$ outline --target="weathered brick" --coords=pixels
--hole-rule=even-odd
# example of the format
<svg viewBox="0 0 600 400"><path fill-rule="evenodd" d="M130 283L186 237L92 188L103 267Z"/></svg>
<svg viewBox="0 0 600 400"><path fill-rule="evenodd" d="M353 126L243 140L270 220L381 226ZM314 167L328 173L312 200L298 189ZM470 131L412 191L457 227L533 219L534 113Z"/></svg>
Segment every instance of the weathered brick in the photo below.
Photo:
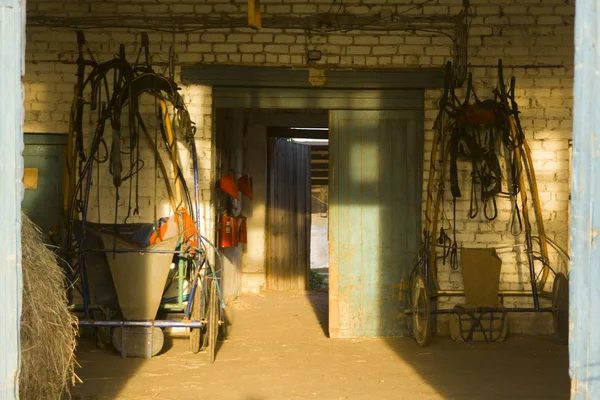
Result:
<svg viewBox="0 0 600 400"><path fill-rule="evenodd" d="M259 53L263 51L263 47L265 47L261 44L241 44L238 46L240 51L244 53Z"/></svg>
<svg viewBox="0 0 600 400"><path fill-rule="evenodd" d="M143 5L143 11L144 13L155 14L163 14L167 13L169 8L168 5L164 4L145 4L147 5ZM103 8L108 4L103 3L101 4L99 3L98 5Z"/></svg>
<svg viewBox="0 0 600 400"><path fill-rule="evenodd" d="M213 7L212 5L202 4L196 4L195 6L194 4L195 13L200 15L204 15L209 14L213 11Z"/></svg>
<svg viewBox="0 0 600 400"><path fill-rule="evenodd" d="M356 56L352 57L352 64L355 65L365 65L366 63L366 57L364 56Z"/></svg>
<svg viewBox="0 0 600 400"><path fill-rule="evenodd" d="M239 12L239 9L237 5L233 4L229 3L231 4L218 4L214 5L214 11L220 13L234 13L232 14Z"/></svg>
<svg viewBox="0 0 600 400"><path fill-rule="evenodd" d="M537 24L540 25L560 25L564 24L564 21L562 17L558 16L541 16L537 18Z"/></svg>
<svg viewBox="0 0 600 400"><path fill-rule="evenodd" d="M274 38L272 34L268 34L261 33L257 34L254 34L252 40L253 38L253 42L258 43L272 43Z"/></svg>
<svg viewBox="0 0 600 400"><path fill-rule="evenodd" d="M223 42L225 41L225 36L224 34L216 33L206 33L201 36L201 40L206 42L210 42L214 43Z"/></svg>
<svg viewBox="0 0 600 400"><path fill-rule="evenodd" d="M275 35L274 38L274 42L277 43L295 43L296 41L296 37L292 35Z"/></svg>
<svg viewBox="0 0 600 400"><path fill-rule="evenodd" d="M187 49L188 52L193 52L202 53L211 52L212 50L213 45L212 44L204 43L190 43L192 44L188 44Z"/></svg>
<svg viewBox="0 0 600 400"><path fill-rule="evenodd" d="M283 45L265 45L264 50L266 52L276 53L283 54L287 54L289 51L289 46Z"/></svg>
<svg viewBox="0 0 600 400"><path fill-rule="evenodd" d="M405 38L405 43L408 45L423 45L430 44L431 42L431 38L426 36L409 36Z"/></svg>
<svg viewBox="0 0 600 400"><path fill-rule="evenodd" d="M287 14L291 13L291 6L287 5L266 5L265 7L267 15L268 14Z"/></svg>
<svg viewBox="0 0 600 400"><path fill-rule="evenodd" d="M298 14L313 14L318 12L318 6L314 4L295 4L297 5L293 5L292 12Z"/></svg>
<svg viewBox="0 0 600 400"><path fill-rule="evenodd" d="M233 53L237 52L237 48L238 46L234 44L215 44L213 47L213 51L217 53Z"/></svg>
<svg viewBox="0 0 600 400"><path fill-rule="evenodd" d="M371 48L366 46L351 46L347 48L346 53L349 55L365 55L370 54L371 50Z"/></svg>
<svg viewBox="0 0 600 400"><path fill-rule="evenodd" d="M353 40L354 39L350 36L329 36L328 39L329 43L333 44L344 45L348 45L352 44Z"/></svg>
<svg viewBox="0 0 600 400"><path fill-rule="evenodd" d="M379 42L379 38L375 36L356 36L358 37L354 37L354 44L357 45L369 45L378 44Z"/></svg>
<svg viewBox="0 0 600 400"><path fill-rule="evenodd" d="M295 54L300 54L300 53L304 54L306 50L306 47L302 45L293 45L289 46L289 52Z"/></svg>
<svg viewBox="0 0 600 400"><path fill-rule="evenodd" d="M238 43L251 43L252 41L252 36L253 35L249 34L234 33L232 34L227 35L227 42Z"/></svg>
<svg viewBox="0 0 600 400"><path fill-rule="evenodd" d="M190 14L194 12L194 5L192 4L170 4L169 7L170 11L174 13L190 13Z"/></svg>
<svg viewBox="0 0 600 400"><path fill-rule="evenodd" d="M292 55L290 61L293 64L299 65L300 64L304 64L304 61L303 56L296 55Z"/></svg>
<svg viewBox="0 0 600 400"><path fill-rule="evenodd" d="M475 9L475 13L479 16L489 15L493 15L495 16L500 15L500 12L501 8L498 6L477 6ZM503 12L508 14L512 13L507 9L511 9L511 7L502 7ZM525 10L527 9L523 7L521 7Z"/></svg>
<svg viewBox="0 0 600 400"><path fill-rule="evenodd" d="M376 46L372 48L373 54L374 55L393 55L397 53L398 49L396 46Z"/></svg>

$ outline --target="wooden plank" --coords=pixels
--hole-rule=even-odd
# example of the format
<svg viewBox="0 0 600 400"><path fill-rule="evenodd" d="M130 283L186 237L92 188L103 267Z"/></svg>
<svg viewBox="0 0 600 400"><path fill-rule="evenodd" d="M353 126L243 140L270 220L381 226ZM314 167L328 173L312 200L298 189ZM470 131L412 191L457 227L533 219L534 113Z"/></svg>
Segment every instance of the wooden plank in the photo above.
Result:
<svg viewBox="0 0 600 400"><path fill-rule="evenodd" d="M21 203L23 192L22 180L23 176L23 128L22 124L23 118L22 78L24 71L25 27L25 2L16 0L0 0L0 66L0 92L4 96L0 112L0 159L2 164L0 178L0 279L0 399L12 400L19 398L18 377L20 361L20 323L22 304L21 225Z"/></svg>
<svg viewBox="0 0 600 400"><path fill-rule="evenodd" d="M274 225L275 226L274 212L275 210L273 191L274 169L275 162L274 157L275 156L274 149L275 142L268 139L267 144L267 213L266 211L267 218L266 225L267 233L266 231L267 241L266 251L267 267L267 287L270 288L274 287L272 268L273 270L273 250L274 244L273 237L275 233Z"/></svg>
<svg viewBox="0 0 600 400"><path fill-rule="evenodd" d="M269 195L271 200L268 205L270 218L269 252L268 285L270 289L279 290L297 290L306 288L309 263L309 253L307 237L310 227L306 226L310 203L310 147L288 141L269 137L269 150L268 154L269 162Z"/></svg>
<svg viewBox="0 0 600 400"><path fill-rule="evenodd" d="M262 67L223 65L198 64L182 67L182 84L196 84L212 86L231 87L299 88L308 88L312 87L309 77L309 69L297 69L274 67ZM365 89L444 88L445 68L419 68L421 69L367 70L324 70L325 77L322 87L341 89L350 88Z"/></svg>
<svg viewBox="0 0 600 400"><path fill-rule="evenodd" d="M296 172L292 174L295 188L294 192L297 195L291 200L294 206L291 220L294 221L294 226L292 240L294 244L294 248L293 255L295 268L292 282L295 287L299 289L304 289L304 272L302 260L304 250L302 245L303 239L300 235L304 234L302 223L303 222L302 185L301 185L303 169L301 163L303 159L302 154L302 149L295 149L294 153L295 157L294 164L298 167Z"/></svg>
<svg viewBox="0 0 600 400"><path fill-rule="evenodd" d="M292 287L291 280L295 266L293 262L293 251L291 238L292 230L292 221L289 220L293 215L290 202L291 198L290 194L295 191L295 187L291 181L291 166L293 163L293 152L291 155L288 148L288 142L278 141L279 146L281 150L280 155L282 157L281 161L285 168L280 176L279 189L286 188L280 192L283 194L280 206L283 211L283 215L281 223L284 228L281 240L282 245L282 252L281 256L283 261L279 270L282 277L284 277L278 288L280 290L288 290Z"/></svg>
<svg viewBox="0 0 600 400"><path fill-rule="evenodd" d="M280 290L290 290L293 286L293 278L296 271L296 267L294 258L296 254L295 244L293 239L295 231L294 198L296 188L294 180L293 167L295 163L295 155L291 148L291 142L283 142L283 150L281 154L285 167L285 171L280 182L281 188L285 194L282 206L285 211L282 223L285 227L285 236L282 242L285 243L285 252L281 257L285 260L281 267L282 275L285 275L285 283L281 286Z"/></svg>
<svg viewBox="0 0 600 400"><path fill-rule="evenodd" d="M277 222L280 228L280 233L277 239L277 254L278 258L275 272L277 283L274 289L283 290L287 289L288 285L290 263L289 256L289 240L288 205L288 200L289 190L282 190L286 185L289 164L283 141L276 142L278 164L277 177L275 190L278 197L277 207L279 216Z"/></svg>
<svg viewBox="0 0 600 400"><path fill-rule="evenodd" d="M310 264L311 244L311 221L312 205L311 188L310 165L311 150L307 148L304 156L305 160L303 163L305 166L303 182L305 195L304 198L304 227L305 231L303 235L304 239L304 247L305 251L303 261L305 266L304 283L305 289L308 289L309 281Z"/></svg>

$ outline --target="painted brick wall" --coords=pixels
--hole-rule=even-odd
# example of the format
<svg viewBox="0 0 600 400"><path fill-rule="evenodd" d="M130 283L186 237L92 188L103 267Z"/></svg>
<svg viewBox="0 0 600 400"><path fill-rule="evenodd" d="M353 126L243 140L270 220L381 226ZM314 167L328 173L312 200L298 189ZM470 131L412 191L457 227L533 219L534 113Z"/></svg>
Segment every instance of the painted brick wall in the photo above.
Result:
<svg viewBox="0 0 600 400"><path fill-rule="evenodd" d="M504 58L506 76L515 75L517 79L517 99L522 113L521 119L533 153L548 234L563 246L567 247L569 182L568 141L571 136L573 57L573 26L574 4L560 0L528 0L516 2L509 0L472 0L473 17L471 21L468 51L475 87L480 98L489 98L497 80L495 66L498 58ZM325 68L390 68L442 66L452 53L452 41L445 36L428 32L417 33L355 30L344 32L321 32L309 34L303 31L290 29L263 29L259 33L247 28L219 28L177 34L150 32L151 50L158 69L165 68L169 48L172 44L177 54L177 77L181 66L198 62L228 64L305 66L304 55L307 49L317 48L323 52L323 58L318 64ZM75 75L76 44L74 29L30 26L27 31L27 73L25 79L25 131L30 132L67 133ZM144 15L150 19L171 16L207 15L232 17L245 15L246 3L240 0L135 1L115 0L99 2L30 0L27 5L30 18L41 15L67 15L74 18L113 15ZM385 10L411 15L456 14L461 8L459 0L433 0L421 6L402 0L346 0L334 3L329 0L262 0L263 17L297 15L307 16L321 12L346 12L371 16ZM211 221L210 208L211 134L212 130L211 91L209 87L189 86L182 89L193 118L198 126L198 143L201 155L203 205L207 223ZM457 203L458 241L465 246L493 246L522 242L522 237L514 238L505 231L510 214L508 202L499 201L499 217L493 222L467 219L468 197ZM86 31L89 46L99 60L107 60L117 53L119 44L124 43L131 58L135 56L139 40L139 29L98 28ZM501 288L518 289L526 287L525 265L516 259L523 256L504 251ZM426 91L426 133L425 176L429 167L429 156L438 90ZM532 332L549 330L548 316L521 316L510 325L512 330ZM441 266L439 279L447 288L461 288L460 273ZM469 171L467 166L460 171L464 179L463 193L469 194L467 183ZM523 304L524 300L507 299L507 304ZM543 68L522 68L533 64L550 66ZM454 300L441 299L440 305L453 304ZM149 165L145 173L154 176ZM154 191L153 186L148 184L147 191Z"/></svg>

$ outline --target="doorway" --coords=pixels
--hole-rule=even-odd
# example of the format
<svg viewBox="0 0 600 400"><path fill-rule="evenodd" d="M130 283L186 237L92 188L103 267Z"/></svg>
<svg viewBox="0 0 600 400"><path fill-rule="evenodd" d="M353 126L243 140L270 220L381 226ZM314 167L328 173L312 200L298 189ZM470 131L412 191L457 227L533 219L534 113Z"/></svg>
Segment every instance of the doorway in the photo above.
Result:
<svg viewBox="0 0 600 400"><path fill-rule="evenodd" d="M294 291L305 290L308 284L310 252L310 147L285 138L269 137L267 151L267 259L267 288L271 290L284 291Z"/></svg>
<svg viewBox="0 0 600 400"><path fill-rule="evenodd" d="M432 71L427 79L408 79L412 74L402 71L337 73L321 87L315 88L301 81L289 80L291 88L282 88L269 80L269 75L261 75L260 81L248 80L254 87L238 87L225 81L222 74L213 74L202 66L203 78L190 79L190 83L213 84L213 106L267 109L319 109L327 112L327 125L330 130L328 199L329 275L329 332L331 337L408 335L409 322L402 311L408 307L408 278L411 268L410 256L418 246L420 232L423 156L424 87L436 87L444 80L435 78L441 71ZM246 68L240 67L236 74L243 75ZM266 288L266 270L262 276ZM286 127L303 125L287 124Z"/></svg>
<svg viewBox="0 0 600 400"><path fill-rule="evenodd" d="M309 165L309 182L304 182L304 186L299 193L303 198L308 194L310 220L309 229L302 233L309 242L308 248L309 258L306 262L304 271L308 277L304 287L300 285L294 289L301 290L328 292L329 264L328 231L328 208L329 156L328 144L329 140L327 127L309 127L305 126L275 127L268 127L268 136L270 141L274 139L289 141L294 147L302 146L310 152L310 161L303 159L301 164L297 159L294 168L305 168ZM303 253L298 256L303 257Z"/></svg>

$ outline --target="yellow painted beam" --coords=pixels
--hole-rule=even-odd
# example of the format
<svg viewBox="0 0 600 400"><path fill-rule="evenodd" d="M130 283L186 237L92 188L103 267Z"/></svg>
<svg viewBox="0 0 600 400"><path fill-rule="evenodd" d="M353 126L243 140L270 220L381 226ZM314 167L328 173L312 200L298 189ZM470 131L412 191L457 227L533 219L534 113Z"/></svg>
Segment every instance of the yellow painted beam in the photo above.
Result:
<svg viewBox="0 0 600 400"><path fill-rule="evenodd" d="M253 28L257 29L261 29L262 25L260 7L260 0L248 0L248 25Z"/></svg>

